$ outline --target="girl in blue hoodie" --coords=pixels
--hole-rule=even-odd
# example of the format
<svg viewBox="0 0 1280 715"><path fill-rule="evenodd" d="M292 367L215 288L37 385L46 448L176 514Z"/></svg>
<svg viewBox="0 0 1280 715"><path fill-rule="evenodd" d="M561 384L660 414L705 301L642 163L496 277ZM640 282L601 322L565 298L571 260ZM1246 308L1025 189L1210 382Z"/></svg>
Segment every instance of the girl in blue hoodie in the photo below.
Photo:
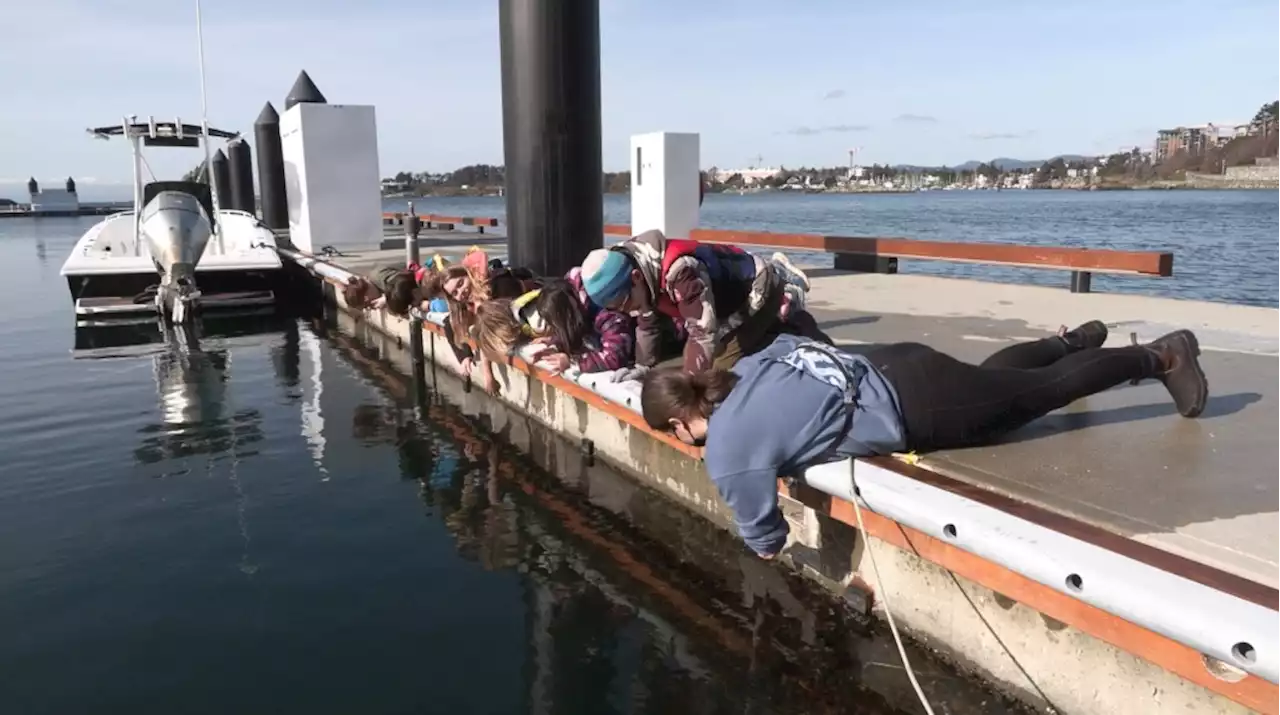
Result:
<svg viewBox="0 0 1280 715"><path fill-rule="evenodd" d="M653 370L643 379L641 410L650 428L673 433L686 444L705 445L704 459L707 470L732 512L743 540L762 558L773 558L786 544L788 527L777 506L776 479L781 475L799 475L808 467L839 460L909 451L922 452L982 444L1079 399L1132 380L1157 379L1164 383L1182 416L1195 417L1204 409L1209 387L1198 361L1199 349L1195 334L1183 329L1144 345L1102 349L1107 336L1106 325L1095 320L1062 335L1003 348L980 365L967 364L919 343L885 345L859 356L795 336L781 335L767 348L738 362L732 369L688 374L678 368Z"/></svg>

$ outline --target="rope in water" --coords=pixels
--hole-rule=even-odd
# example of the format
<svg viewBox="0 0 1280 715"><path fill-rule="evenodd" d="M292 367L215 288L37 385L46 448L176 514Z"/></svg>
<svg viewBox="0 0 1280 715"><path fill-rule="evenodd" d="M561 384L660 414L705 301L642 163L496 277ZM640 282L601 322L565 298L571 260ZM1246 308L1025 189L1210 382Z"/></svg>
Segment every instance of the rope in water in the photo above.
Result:
<svg viewBox="0 0 1280 715"><path fill-rule="evenodd" d="M875 584L875 592L882 601L885 615L903 664L904 669L927 715L934 715L934 712L918 681L915 673L911 665L893 616L888 594L884 587L877 561L866 529L864 525L861 509L856 496L851 501L854 507L858 528L863 536L866 552L870 558Z"/></svg>

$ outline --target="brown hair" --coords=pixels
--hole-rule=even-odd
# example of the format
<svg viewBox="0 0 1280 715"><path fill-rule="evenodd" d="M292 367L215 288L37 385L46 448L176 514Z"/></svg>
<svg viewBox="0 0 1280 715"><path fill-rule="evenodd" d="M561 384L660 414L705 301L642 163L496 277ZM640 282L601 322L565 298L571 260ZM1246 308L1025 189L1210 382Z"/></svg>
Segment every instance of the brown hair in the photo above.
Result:
<svg viewBox="0 0 1280 715"><path fill-rule="evenodd" d="M522 325L512 310L511 299L499 299L482 303L476 308L476 344L479 351L491 360L500 362L505 361L509 352L522 338Z"/></svg>
<svg viewBox="0 0 1280 715"><path fill-rule="evenodd" d="M592 331L583 307L574 288L568 281L561 279L550 279L542 286L535 304L536 310L546 327L546 331L550 336L559 350L571 356L583 352L585 340Z"/></svg>
<svg viewBox="0 0 1280 715"><path fill-rule="evenodd" d="M455 345L461 347L467 345L466 340L475 321L475 315L469 306L456 301L444 291L444 285L450 278L466 277L471 281L473 302L481 295L487 295L487 286L484 280L478 280L468 268L460 265L450 265L440 271L434 272L422 283L419 289L421 300L428 300L439 297L444 299L449 307L449 319ZM484 291L480 290L481 286L486 287Z"/></svg>
<svg viewBox="0 0 1280 715"><path fill-rule="evenodd" d="M354 276L348 279L342 290L344 301L349 308L355 310L364 310L382 294L370 281L360 277Z"/></svg>
<svg viewBox="0 0 1280 715"><path fill-rule="evenodd" d="M697 418L709 418L716 405L725 400L738 381L738 376L727 370L713 369L689 375L681 367L656 368L647 373L642 381L641 406L643 416L650 428L661 431L671 431L670 419L686 421Z"/></svg>
<svg viewBox="0 0 1280 715"><path fill-rule="evenodd" d="M418 285L413 272L403 271L394 276L389 282L386 298L386 308L389 313L402 317L407 315L410 307L414 305L419 294Z"/></svg>
<svg viewBox="0 0 1280 715"><path fill-rule="evenodd" d="M471 287L471 302L477 304L489 299L489 291L488 278L477 274L468 267L460 265L449 265L441 271L435 272L422 284L424 298L443 297L451 301L453 300L445 292L444 287L446 282L455 278L465 277L469 280Z"/></svg>

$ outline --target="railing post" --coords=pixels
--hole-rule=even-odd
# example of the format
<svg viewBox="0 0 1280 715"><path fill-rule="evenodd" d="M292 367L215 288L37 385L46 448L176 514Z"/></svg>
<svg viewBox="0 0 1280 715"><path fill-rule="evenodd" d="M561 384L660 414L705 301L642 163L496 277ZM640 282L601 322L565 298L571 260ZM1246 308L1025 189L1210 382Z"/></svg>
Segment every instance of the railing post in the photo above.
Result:
<svg viewBox="0 0 1280 715"><path fill-rule="evenodd" d="M418 265L420 261L420 256L418 240L420 232L420 220L415 212L413 203L409 202L408 214L405 220L405 235L406 265Z"/></svg>
<svg viewBox="0 0 1280 715"><path fill-rule="evenodd" d="M1072 271L1071 276L1071 287L1070 289L1072 293L1087 293L1091 292L1091 285L1092 273L1088 271Z"/></svg>
<svg viewBox="0 0 1280 715"><path fill-rule="evenodd" d="M868 254L836 253L834 259L834 266L836 270L870 273L893 274L898 273L898 258L894 256L883 256Z"/></svg>

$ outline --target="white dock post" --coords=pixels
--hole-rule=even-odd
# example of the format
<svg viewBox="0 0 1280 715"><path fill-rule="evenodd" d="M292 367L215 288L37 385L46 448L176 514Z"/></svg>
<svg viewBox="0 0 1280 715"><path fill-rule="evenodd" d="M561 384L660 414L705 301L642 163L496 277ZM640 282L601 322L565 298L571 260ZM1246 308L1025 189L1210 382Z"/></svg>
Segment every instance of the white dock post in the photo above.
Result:
<svg viewBox="0 0 1280 715"><path fill-rule="evenodd" d="M690 231L698 225L700 204L700 138L698 133L656 132L631 136L631 218L633 236L651 229L659 229L668 237L687 238Z"/></svg>
<svg viewBox="0 0 1280 715"><path fill-rule="evenodd" d="M354 251L378 246L382 239L382 204L375 110L373 106L327 104L304 71L291 94L303 99L286 100L287 109L280 118L281 149L283 157L291 244L303 252L316 253L328 245L340 251Z"/></svg>

